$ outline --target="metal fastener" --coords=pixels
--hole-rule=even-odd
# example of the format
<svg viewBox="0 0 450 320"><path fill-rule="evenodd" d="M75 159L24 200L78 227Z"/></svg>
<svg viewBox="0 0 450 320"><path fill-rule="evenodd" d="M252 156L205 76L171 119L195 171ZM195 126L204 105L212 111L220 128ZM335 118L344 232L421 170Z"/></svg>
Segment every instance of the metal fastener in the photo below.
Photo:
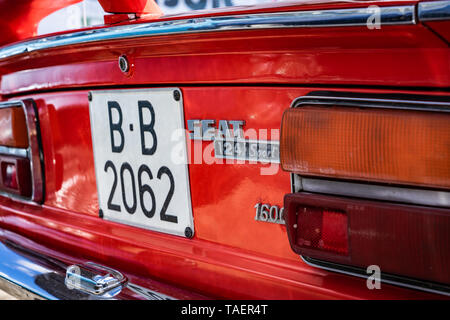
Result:
<svg viewBox="0 0 450 320"><path fill-rule="evenodd" d="M129 64L128 60L125 55L121 55L119 58L118 63L120 70L125 73L129 71Z"/></svg>
<svg viewBox="0 0 450 320"><path fill-rule="evenodd" d="M180 100L181 96L180 91L178 90L174 90L173 95L175 100L178 101Z"/></svg>
<svg viewBox="0 0 450 320"><path fill-rule="evenodd" d="M185 235L187 239L188 237L190 240L193 236L193 231L190 227L186 227L185 230Z"/></svg>

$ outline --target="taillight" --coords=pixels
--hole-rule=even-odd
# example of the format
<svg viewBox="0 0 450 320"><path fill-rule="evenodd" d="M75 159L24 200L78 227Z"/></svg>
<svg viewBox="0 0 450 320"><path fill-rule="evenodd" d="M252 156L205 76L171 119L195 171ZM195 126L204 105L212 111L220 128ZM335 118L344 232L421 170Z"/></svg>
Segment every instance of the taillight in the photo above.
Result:
<svg viewBox="0 0 450 320"><path fill-rule="evenodd" d="M375 265L380 268L385 277L396 278L394 282L403 284L414 282L416 287L450 292L450 198L450 97L436 97L396 95L375 95L321 91L298 98L290 109L283 114L280 142L280 162L283 170L291 172L292 191L302 191L285 196L285 218L289 241L293 251L301 255L308 261L325 268L364 275L367 267ZM405 205L400 202L414 203L418 205ZM332 195L344 195L348 197L338 197ZM363 200L358 198L379 200Z"/></svg>
<svg viewBox="0 0 450 320"><path fill-rule="evenodd" d="M344 255L348 254L348 227L347 216L345 212L340 212L317 207L304 206L306 207L298 208L296 224L297 232L296 242L300 247L310 249L315 249Z"/></svg>
<svg viewBox="0 0 450 320"><path fill-rule="evenodd" d="M18 184L16 164L6 162L1 164L1 169L3 184L6 187L12 189L18 189Z"/></svg>
<svg viewBox="0 0 450 320"><path fill-rule="evenodd" d="M0 109L0 145L9 147L22 148L28 148L28 137L27 126L24 112L23 108L19 107L13 107L11 108L6 108Z"/></svg>
<svg viewBox="0 0 450 320"><path fill-rule="evenodd" d="M40 202L43 200L43 183L42 156L39 135L39 125L34 103L32 100L23 100L25 101L7 102L0 103L0 194Z"/></svg>
<svg viewBox="0 0 450 320"><path fill-rule="evenodd" d="M371 265L379 265L381 272L450 285L450 216L447 209L404 205L304 193L287 194L284 201L285 218L290 244L294 252L304 256L335 263L365 269Z"/></svg>
<svg viewBox="0 0 450 320"><path fill-rule="evenodd" d="M450 189L450 113L425 111L333 106L319 106L303 105L285 111L282 121L280 149L281 165L283 169L300 175L350 179L443 188Z"/></svg>
<svg viewBox="0 0 450 320"><path fill-rule="evenodd" d="M3 190L7 191L10 193L18 195L29 198L32 194L32 186L30 164L28 159L23 159L11 157L4 157L0 156L1 179L3 187Z"/></svg>

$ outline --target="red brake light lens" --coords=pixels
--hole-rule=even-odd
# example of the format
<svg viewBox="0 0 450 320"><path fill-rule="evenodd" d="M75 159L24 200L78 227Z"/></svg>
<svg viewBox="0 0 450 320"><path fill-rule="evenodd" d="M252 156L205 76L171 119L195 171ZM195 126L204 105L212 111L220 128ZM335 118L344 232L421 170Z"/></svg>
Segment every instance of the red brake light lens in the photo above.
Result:
<svg viewBox="0 0 450 320"><path fill-rule="evenodd" d="M0 157L0 190L26 197L30 197L32 192L31 173L30 164L28 159L18 159L11 157Z"/></svg>
<svg viewBox="0 0 450 320"><path fill-rule="evenodd" d="M344 212L333 211L316 207L299 207L297 215L297 243L300 247L316 249L332 252L339 254L348 255L348 229L347 216Z"/></svg>
<svg viewBox="0 0 450 320"><path fill-rule="evenodd" d="M378 265L383 273L450 285L450 232L450 216L448 209L396 204L305 193L286 194L284 205L286 226L290 244L294 252L304 256L324 261L365 269L371 265Z"/></svg>

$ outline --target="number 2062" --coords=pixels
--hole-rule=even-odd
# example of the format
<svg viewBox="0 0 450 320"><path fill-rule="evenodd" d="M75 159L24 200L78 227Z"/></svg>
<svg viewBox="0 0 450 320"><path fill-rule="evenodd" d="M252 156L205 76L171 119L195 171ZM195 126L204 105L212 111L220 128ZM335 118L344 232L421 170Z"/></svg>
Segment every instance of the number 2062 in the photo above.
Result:
<svg viewBox="0 0 450 320"><path fill-rule="evenodd" d="M119 212L121 212L121 205L112 202L119 180L121 189L123 206L129 214L134 214L137 208L139 195L139 204L142 211L147 218L153 218L156 210L156 202L155 195L150 185L143 183L145 175L151 180L154 178L150 169L147 165L143 164L139 166L136 177L132 166L127 162L122 163L118 172L114 163L109 159L104 166L104 172L112 171L114 178L107 204L108 209ZM139 123L142 155L152 156L157 151L157 136L154 129L155 119L155 113L152 104L148 101L138 101ZM122 126L123 122L122 111L120 105L115 101L108 101L108 108L111 146L112 152L119 153L123 151L125 143L125 137ZM156 174L156 178L160 181L164 175L169 179L170 187L159 214L161 220L173 223L178 223L178 216L167 214L166 212L175 190L175 181L171 170L165 166L161 166ZM152 137L152 144L150 148L146 143L144 132L148 132ZM151 119L149 123L144 123L143 110L146 110L150 113ZM113 123L112 110L115 109L119 119ZM146 194L151 198L151 206L145 203L144 199ZM127 199L125 190L131 189L132 199ZM120 137L120 142L116 141L114 136L114 132L118 133L118 137ZM125 186L126 181L131 181L131 186ZM129 179L125 179L125 175L129 175Z"/></svg>

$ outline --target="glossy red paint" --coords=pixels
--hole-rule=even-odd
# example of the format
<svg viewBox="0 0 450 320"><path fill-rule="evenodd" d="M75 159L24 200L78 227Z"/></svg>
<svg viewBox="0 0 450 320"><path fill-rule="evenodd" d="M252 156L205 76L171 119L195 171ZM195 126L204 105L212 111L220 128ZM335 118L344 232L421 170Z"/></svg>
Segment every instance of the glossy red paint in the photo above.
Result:
<svg viewBox="0 0 450 320"><path fill-rule="evenodd" d="M149 277L214 298L323 299L435 298L439 296L386 285L380 290L367 290L365 280L316 269L308 266L291 251L284 226L254 221L255 204L259 202L282 206L283 196L290 191L289 175L279 169L274 176L260 176L260 168L269 166L260 164L226 165L190 164L189 169L196 233L192 240L136 228L102 220L97 215L98 209L88 111L87 90L32 95L38 106L45 156L47 196L44 206L28 205L0 198L0 226L53 249L52 254L57 257L63 252L111 266L139 277ZM282 111L296 98L318 88L248 87L182 87L186 119L247 119L246 129L270 129L279 129ZM209 149L207 142L200 142L202 153ZM191 143L190 157L195 158L194 147Z"/></svg>
<svg viewBox="0 0 450 320"><path fill-rule="evenodd" d="M246 31L238 33L226 31L196 34L154 37L143 40L125 40L112 42L106 47L102 44L83 45L43 51L30 60L19 57L13 61L0 61L0 67L4 74L1 85L2 94L10 94L40 90L117 85L172 84L225 84L230 83L263 84L273 83L295 85L307 84L336 85L366 85L416 87L447 87L450 82L450 55L447 44L426 28L420 25L384 27L380 30L369 30L363 27L300 29ZM123 74L117 66L117 58L125 53L131 62L131 73ZM21 72L25 67L28 72Z"/></svg>
<svg viewBox="0 0 450 320"><path fill-rule="evenodd" d="M290 176L275 164L276 174L263 176L260 170L269 166L261 164L189 164L189 170L192 202L196 233L192 240L105 221L99 218L87 95L88 91L101 88L180 87L183 94L185 119L246 120L245 129L265 130L279 129L282 113L298 97L319 89L328 89L348 91L447 94L450 82L449 47L442 39L421 24L408 26L387 26L378 31L355 27L339 28L262 30L165 36L87 44L42 51L0 61L1 92L5 100L31 98L35 100L39 112L45 165L46 200L43 206L25 203L0 197L0 227L10 231L3 236L36 250L66 261L92 260L115 268L143 281L150 278L205 296L216 298L315 299L356 299L437 298L441 296L383 284L382 290L368 290L364 279L333 273L308 266L291 251L284 226L256 221L254 205L258 202L281 206L285 194L290 192ZM337 2L332 4L319 1L312 4L261 7L257 9L231 9L246 13L269 12L291 10L365 6L381 2ZM189 155L193 160L197 153L211 152L207 142L189 142ZM124 75L117 66L117 57L126 53L132 69ZM358 86L391 88L382 90L356 89ZM386 5L416 3L398 1L380 3ZM222 11L206 15L220 15Z"/></svg>

